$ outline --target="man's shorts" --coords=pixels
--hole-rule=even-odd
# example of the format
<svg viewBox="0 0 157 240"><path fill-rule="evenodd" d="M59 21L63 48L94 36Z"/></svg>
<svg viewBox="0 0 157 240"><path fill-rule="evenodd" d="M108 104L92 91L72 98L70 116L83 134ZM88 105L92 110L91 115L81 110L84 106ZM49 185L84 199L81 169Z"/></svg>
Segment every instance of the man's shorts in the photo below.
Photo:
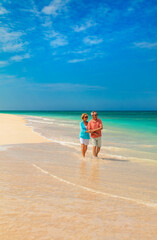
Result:
<svg viewBox="0 0 157 240"><path fill-rule="evenodd" d="M96 137L98 138L92 138L92 140L93 146L100 147L101 147L101 137Z"/></svg>

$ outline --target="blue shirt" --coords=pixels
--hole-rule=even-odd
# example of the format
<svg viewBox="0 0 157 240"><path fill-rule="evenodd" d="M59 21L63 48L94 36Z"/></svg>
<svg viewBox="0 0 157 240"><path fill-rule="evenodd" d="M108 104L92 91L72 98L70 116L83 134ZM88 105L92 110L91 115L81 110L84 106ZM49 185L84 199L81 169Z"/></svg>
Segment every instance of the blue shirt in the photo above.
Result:
<svg viewBox="0 0 157 240"><path fill-rule="evenodd" d="M80 133L79 138L88 139L90 139L90 137L89 133L85 132L87 131L86 126L85 127L83 120L80 124Z"/></svg>

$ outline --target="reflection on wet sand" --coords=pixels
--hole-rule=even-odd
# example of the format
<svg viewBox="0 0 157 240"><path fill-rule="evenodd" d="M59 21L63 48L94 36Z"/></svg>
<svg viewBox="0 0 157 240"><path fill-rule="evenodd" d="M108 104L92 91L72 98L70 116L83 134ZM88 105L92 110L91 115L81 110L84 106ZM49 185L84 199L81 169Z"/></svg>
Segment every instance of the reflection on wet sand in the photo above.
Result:
<svg viewBox="0 0 157 240"><path fill-rule="evenodd" d="M96 184L100 183L99 182L99 166L100 168L99 163L99 159L96 158L92 160L91 172L90 177L90 181L95 183Z"/></svg>
<svg viewBox="0 0 157 240"><path fill-rule="evenodd" d="M91 183L93 182L94 184L98 184L99 182L99 160L98 158L94 159L95 158L91 159L90 158L90 162L84 159L82 159L80 166L80 178L83 179L89 179L87 180L91 182Z"/></svg>
<svg viewBox="0 0 157 240"><path fill-rule="evenodd" d="M86 160L82 159L80 166L80 178L83 178L87 176L87 165Z"/></svg>

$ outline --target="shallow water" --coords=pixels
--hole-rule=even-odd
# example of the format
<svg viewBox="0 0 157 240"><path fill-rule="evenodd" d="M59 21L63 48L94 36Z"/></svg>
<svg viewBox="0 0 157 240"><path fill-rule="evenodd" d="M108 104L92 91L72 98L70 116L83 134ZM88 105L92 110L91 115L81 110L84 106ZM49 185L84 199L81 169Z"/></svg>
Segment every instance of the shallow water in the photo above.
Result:
<svg viewBox="0 0 157 240"><path fill-rule="evenodd" d="M124 128L108 125L103 121L104 128L102 132L102 149L101 154L108 154L111 156L125 158L125 157L140 160L142 161L147 160L157 160L157 135L153 133L142 132L134 131ZM31 126L37 131L47 138L52 140L53 142L57 142L68 146L76 148L80 146L79 139L79 120L73 120L62 118L58 118L35 116L26 116L29 126Z"/></svg>

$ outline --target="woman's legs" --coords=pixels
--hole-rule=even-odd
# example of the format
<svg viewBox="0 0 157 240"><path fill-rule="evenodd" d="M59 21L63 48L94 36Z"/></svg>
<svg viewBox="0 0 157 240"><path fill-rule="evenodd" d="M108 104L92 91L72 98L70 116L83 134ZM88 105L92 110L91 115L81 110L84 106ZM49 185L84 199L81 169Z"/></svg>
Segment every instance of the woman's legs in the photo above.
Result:
<svg viewBox="0 0 157 240"><path fill-rule="evenodd" d="M81 144L81 149L82 155L84 158L87 150L87 145Z"/></svg>
<svg viewBox="0 0 157 240"><path fill-rule="evenodd" d="M87 149L87 145L84 145L85 152L86 154Z"/></svg>
<svg viewBox="0 0 157 240"><path fill-rule="evenodd" d="M82 156L85 157L84 144L81 144L81 148Z"/></svg>

